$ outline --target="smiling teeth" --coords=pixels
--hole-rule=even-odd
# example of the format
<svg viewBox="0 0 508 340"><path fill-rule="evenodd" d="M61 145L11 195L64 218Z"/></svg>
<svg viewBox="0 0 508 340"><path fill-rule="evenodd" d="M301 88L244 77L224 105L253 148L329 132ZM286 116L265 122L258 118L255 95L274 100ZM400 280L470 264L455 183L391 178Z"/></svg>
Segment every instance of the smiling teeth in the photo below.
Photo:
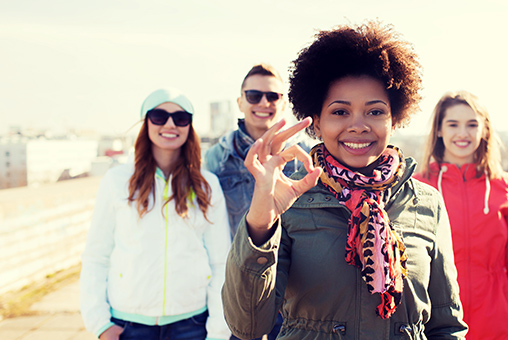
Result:
<svg viewBox="0 0 508 340"><path fill-rule="evenodd" d="M469 145L469 142L455 142L455 144L461 147L463 147Z"/></svg>
<svg viewBox="0 0 508 340"><path fill-rule="evenodd" d="M253 113L257 116L264 117L269 117L270 115L270 113L256 112Z"/></svg>
<svg viewBox="0 0 508 340"><path fill-rule="evenodd" d="M173 138L177 137L177 135L175 134L162 133L164 134L160 134L164 137L169 138Z"/></svg>
<svg viewBox="0 0 508 340"><path fill-rule="evenodd" d="M355 149L360 149L368 147L371 143L342 143L345 145L350 148Z"/></svg>

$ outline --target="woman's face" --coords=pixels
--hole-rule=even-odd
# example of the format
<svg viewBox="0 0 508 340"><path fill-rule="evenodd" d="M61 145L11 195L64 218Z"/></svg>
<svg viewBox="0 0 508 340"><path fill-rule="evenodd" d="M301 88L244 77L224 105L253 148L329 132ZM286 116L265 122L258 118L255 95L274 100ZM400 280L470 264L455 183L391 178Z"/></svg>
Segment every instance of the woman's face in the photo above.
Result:
<svg viewBox="0 0 508 340"><path fill-rule="evenodd" d="M393 130L391 110L388 94L380 81L368 76L344 77L331 83L327 96L323 103L321 114L314 118L314 126L317 136L321 138L329 152L341 163L356 170L367 167L375 162L387 147Z"/></svg>
<svg viewBox="0 0 508 340"><path fill-rule="evenodd" d="M150 119L147 119L148 125L148 132L149 138L153 144L152 148L154 152L164 152L162 153L180 151L181 148L187 140L190 128L190 124L186 126L181 127L174 124L173 120L170 116L164 125L156 125L151 122ZM164 102L155 108L164 110L170 113L183 110L179 105L169 102Z"/></svg>
<svg viewBox="0 0 508 340"><path fill-rule="evenodd" d="M442 138L445 147L443 161L461 166L467 163L473 163L475 152L480 144L482 138L484 127L483 119L469 106L465 104L457 104L446 109L441 125L438 136Z"/></svg>

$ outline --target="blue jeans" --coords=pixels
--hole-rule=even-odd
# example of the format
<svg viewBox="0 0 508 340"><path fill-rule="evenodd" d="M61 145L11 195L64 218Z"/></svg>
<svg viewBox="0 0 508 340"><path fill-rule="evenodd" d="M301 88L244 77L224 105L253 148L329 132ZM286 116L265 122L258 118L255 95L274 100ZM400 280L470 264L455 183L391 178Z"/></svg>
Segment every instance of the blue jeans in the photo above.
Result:
<svg viewBox="0 0 508 340"><path fill-rule="evenodd" d="M160 326L153 326L141 324L114 318L112 316L111 321L124 329L123 333L120 336L120 340L205 340L207 333L205 325L208 315L208 310L202 313L187 319L166 325Z"/></svg>
<svg viewBox="0 0 508 340"><path fill-rule="evenodd" d="M270 333L267 334L268 340L275 340L280 331L282 325L283 319L281 314L279 313L277 317L276 323ZM233 335L230 338L230 340L240 340L240 339ZM260 340L263 338L259 337L261 338L251 339L254 340Z"/></svg>

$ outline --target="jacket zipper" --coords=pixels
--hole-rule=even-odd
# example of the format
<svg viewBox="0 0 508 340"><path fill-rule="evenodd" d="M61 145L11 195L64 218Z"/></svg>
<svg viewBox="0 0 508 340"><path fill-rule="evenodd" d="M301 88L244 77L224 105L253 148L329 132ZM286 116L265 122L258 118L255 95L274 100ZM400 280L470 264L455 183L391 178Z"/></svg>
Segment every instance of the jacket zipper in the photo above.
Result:
<svg viewBox="0 0 508 340"><path fill-rule="evenodd" d="M355 332L356 333L354 339L358 339L360 332L360 324L361 324L360 320L361 292L361 286L363 279L361 278L361 274L360 270L356 270L356 301L355 314L356 314L355 318L357 325Z"/></svg>
<svg viewBox="0 0 508 340"><path fill-rule="evenodd" d="M469 196L467 190L467 180L465 174L467 171L467 166L465 171L462 175L462 197L464 197L463 201L465 205L463 210L464 214L465 240L467 267L467 277L468 287L471 281L470 260L471 260L470 253L470 228L469 217L466 211L469 211ZM464 313L469 310L469 306L471 301L471 297L469 293L471 291L470 287L466 291L468 292L467 301L468 306L463 307Z"/></svg>
<svg viewBox="0 0 508 340"><path fill-rule="evenodd" d="M165 310L166 303L167 287L167 266L168 238L168 231L169 223L168 218L169 204L165 204L165 212L164 216L165 224L165 238L164 261L164 277L163 298L162 315L166 315ZM162 205L168 199L168 195L169 179L165 184ZM159 322L157 318L156 324Z"/></svg>

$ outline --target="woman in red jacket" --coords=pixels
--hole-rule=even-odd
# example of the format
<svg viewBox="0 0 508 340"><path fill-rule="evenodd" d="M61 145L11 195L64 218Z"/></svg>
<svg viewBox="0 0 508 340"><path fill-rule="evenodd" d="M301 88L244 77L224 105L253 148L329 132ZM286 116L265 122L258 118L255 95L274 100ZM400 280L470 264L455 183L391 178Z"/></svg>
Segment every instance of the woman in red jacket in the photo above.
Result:
<svg viewBox="0 0 508 340"><path fill-rule="evenodd" d="M502 170L500 161L499 140L494 131L487 111L479 105L477 97L465 91L454 93L447 93L440 100L434 110L432 127L428 139L421 171L416 178L433 186L440 191L444 199L451 224L454 252L460 290L460 295L464 310L464 319L469 325L468 340L483 339L508 339L508 174Z"/></svg>

